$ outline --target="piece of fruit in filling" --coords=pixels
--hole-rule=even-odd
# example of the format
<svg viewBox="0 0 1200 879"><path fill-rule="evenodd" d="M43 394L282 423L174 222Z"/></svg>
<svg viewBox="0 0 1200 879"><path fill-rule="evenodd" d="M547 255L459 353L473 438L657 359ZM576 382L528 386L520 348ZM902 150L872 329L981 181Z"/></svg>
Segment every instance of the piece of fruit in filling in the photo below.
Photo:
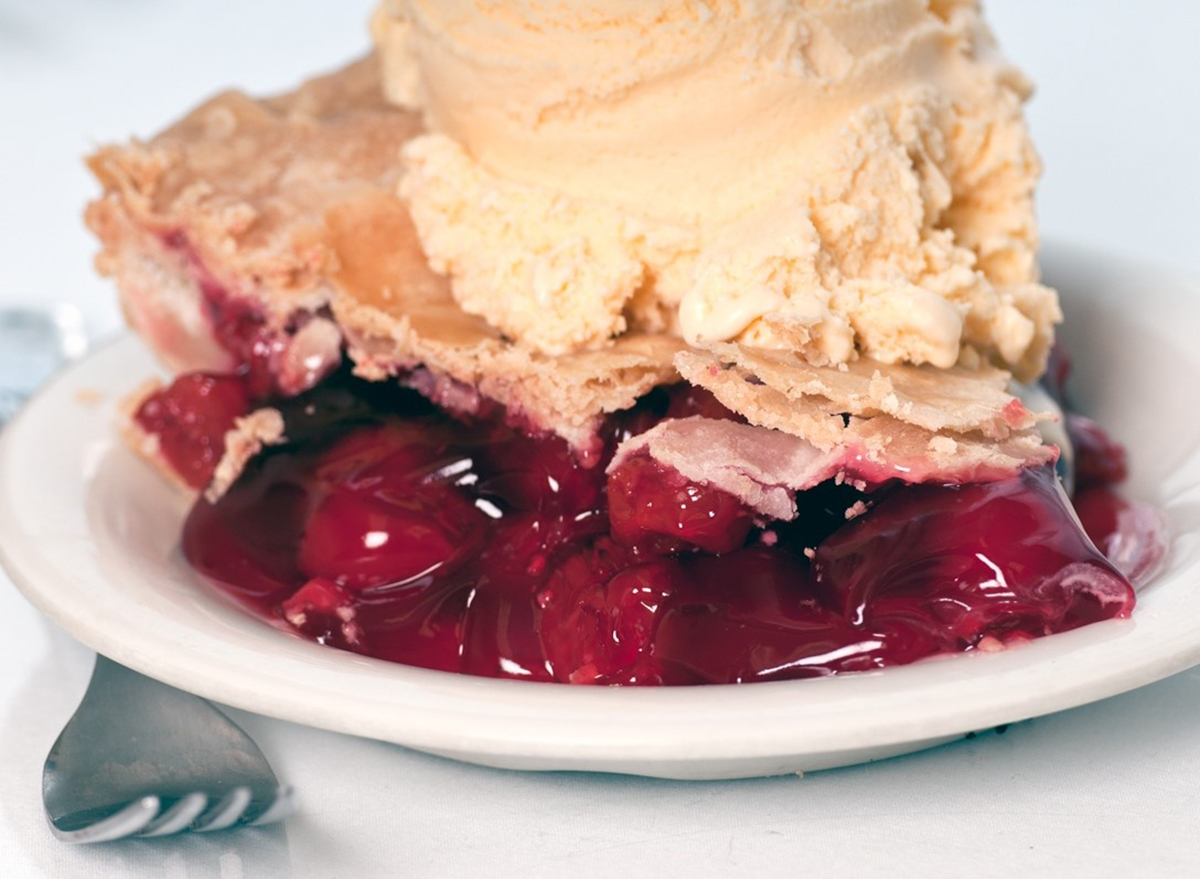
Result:
<svg viewBox="0 0 1200 879"><path fill-rule="evenodd" d="M397 423L359 430L334 445L315 472L314 503L298 552L299 568L309 577L327 578L355 591L397 584L441 572L477 552L485 515L456 489L446 474L446 438L414 424Z"/></svg>
<svg viewBox="0 0 1200 879"><path fill-rule="evenodd" d="M605 538L590 549L582 549L564 560L537 595L541 641L554 679L575 684L657 684L665 682L659 664L653 654L653 643L661 608L682 582L685 575L679 562L669 558L637 559L637 555Z"/></svg>
<svg viewBox="0 0 1200 879"><path fill-rule="evenodd" d="M225 449L225 434L235 426L236 419L250 412L251 398L242 381L236 377L191 373L180 377L171 384L153 393L142 402L133 418L143 431L156 438L159 453L174 471L192 488L202 489L209 483Z"/></svg>
<svg viewBox="0 0 1200 879"><path fill-rule="evenodd" d="M608 483L609 515L613 537L619 542L657 554L669 554L695 548L711 553L729 552L743 545L753 525L753 515L735 497L723 491L691 482L675 470L664 466L646 456L637 456L624 463L613 472Z"/></svg>

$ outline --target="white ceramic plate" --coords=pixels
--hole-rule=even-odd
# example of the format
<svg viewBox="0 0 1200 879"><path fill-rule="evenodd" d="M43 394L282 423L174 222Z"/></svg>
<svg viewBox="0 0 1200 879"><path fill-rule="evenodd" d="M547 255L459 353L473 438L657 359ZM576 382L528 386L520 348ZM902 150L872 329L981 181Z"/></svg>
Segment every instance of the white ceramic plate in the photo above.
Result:
<svg viewBox="0 0 1200 879"><path fill-rule="evenodd" d="M1047 254L1048 278L1062 289L1070 318L1066 338L1077 363L1075 387L1091 413L1131 447L1134 472L1128 492L1166 508L1174 535L1167 569L1142 595L1132 620L1095 625L1000 654L943 658L876 673L805 681L668 689L595 689L475 678L400 666L324 648L272 628L204 586L184 563L176 547L186 503L123 447L114 432L115 402L155 369L149 356L134 338L121 339L59 377L0 437L0 555L15 582L43 612L89 646L150 676L233 706L315 726L380 739L468 761L510 768L610 771L679 778L722 778L774 774L842 765L913 751L977 730L1075 706L1137 687L1200 663L1200 349L1200 286L1147 267L1060 246Z"/></svg>

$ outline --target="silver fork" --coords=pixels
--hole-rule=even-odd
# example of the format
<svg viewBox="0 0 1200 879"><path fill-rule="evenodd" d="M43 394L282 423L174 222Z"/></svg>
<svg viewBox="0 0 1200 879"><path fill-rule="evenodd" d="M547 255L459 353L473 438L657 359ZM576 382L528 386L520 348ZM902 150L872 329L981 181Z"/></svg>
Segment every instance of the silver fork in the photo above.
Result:
<svg viewBox="0 0 1200 879"><path fill-rule="evenodd" d="M243 731L207 701L145 677L98 655L92 679L81 703L51 749L43 770L43 801L52 831L59 840L74 843L104 842L131 836L152 837L188 831L202 832L278 821L292 811L292 789L280 785L258 746Z"/></svg>

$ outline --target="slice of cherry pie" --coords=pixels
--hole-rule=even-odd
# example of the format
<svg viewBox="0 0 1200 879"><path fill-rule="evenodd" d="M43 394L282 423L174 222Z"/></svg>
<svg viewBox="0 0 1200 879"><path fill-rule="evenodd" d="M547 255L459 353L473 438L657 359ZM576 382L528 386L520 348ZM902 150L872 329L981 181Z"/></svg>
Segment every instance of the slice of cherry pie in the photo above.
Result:
<svg viewBox="0 0 1200 879"><path fill-rule="evenodd" d="M1163 551L1161 523L1147 508L1119 500L1108 487L1123 475L1123 454L1092 423L1074 417L1081 524L1055 472L1060 450L1044 443L1037 424L1055 415L1027 409L1002 369L889 365L862 358L842 367L816 367L792 355L727 344L691 349L676 337L628 331L601 350L552 355L524 348L457 306L444 279L430 270L397 190L400 146L422 129L419 118L385 103L375 59L368 59L280 98L258 101L230 92L214 99L150 142L102 149L90 162L105 191L88 209L88 222L104 244L98 267L116 278L129 321L179 377L144 388L128 406L127 433L134 446L197 499L182 533L183 553L199 572L281 627L346 650L436 669L530 680L607 684L684 684L765 680L868 670L946 652L990 650L1132 612L1135 582L1150 577Z"/></svg>

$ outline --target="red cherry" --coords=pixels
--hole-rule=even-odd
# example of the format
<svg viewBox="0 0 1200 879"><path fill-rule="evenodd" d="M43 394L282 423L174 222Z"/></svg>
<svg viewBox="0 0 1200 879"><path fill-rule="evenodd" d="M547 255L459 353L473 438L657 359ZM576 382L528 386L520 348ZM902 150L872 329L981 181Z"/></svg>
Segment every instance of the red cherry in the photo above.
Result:
<svg viewBox="0 0 1200 879"><path fill-rule="evenodd" d="M510 431L494 439L481 453L485 468L492 473L480 486L480 492L499 498L509 509L571 516L602 505L604 479L602 469L583 467L566 443L558 437L525 437Z"/></svg>
<svg viewBox="0 0 1200 879"><path fill-rule="evenodd" d="M233 427L236 419L248 413L251 407L250 398L242 382L237 378L199 373L190 373L182 376L144 401L134 417L143 430L157 437L160 452L170 465L192 488L201 489L208 484L224 451L224 435Z"/></svg>
<svg viewBox="0 0 1200 879"><path fill-rule="evenodd" d="M619 553L615 556L602 552L572 555L555 573L537 599L542 609L540 624L541 640L557 681L593 684L661 683L661 676L650 653L658 616L683 575L678 562L662 559L629 567L627 557Z"/></svg>
<svg viewBox="0 0 1200 879"><path fill-rule="evenodd" d="M401 583L439 572L477 542L483 518L453 487L428 486L392 486L366 495L341 488L332 492L320 503L310 519L299 548L300 567L309 577L324 577L356 590Z"/></svg>
<svg viewBox="0 0 1200 879"><path fill-rule="evenodd" d="M689 482L681 474L646 457L635 457L625 462L610 475L608 489L609 511L613 537L620 542L666 555L692 546L711 553L728 552L743 545L753 523L751 512L735 498L722 490Z"/></svg>

